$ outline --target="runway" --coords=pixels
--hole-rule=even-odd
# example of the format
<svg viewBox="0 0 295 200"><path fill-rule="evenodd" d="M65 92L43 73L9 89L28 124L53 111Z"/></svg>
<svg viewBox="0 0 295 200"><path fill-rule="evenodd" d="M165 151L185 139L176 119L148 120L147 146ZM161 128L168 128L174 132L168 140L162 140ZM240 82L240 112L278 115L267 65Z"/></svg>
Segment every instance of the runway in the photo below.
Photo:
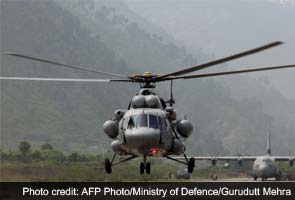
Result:
<svg viewBox="0 0 295 200"><path fill-rule="evenodd" d="M262 182L261 178L256 181L251 177L239 177L237 178L223 178L214 180L210 179L191 179L188 181L194 182ZM275 181L275 179L273 178L269 179L266 181Z"/></svg>

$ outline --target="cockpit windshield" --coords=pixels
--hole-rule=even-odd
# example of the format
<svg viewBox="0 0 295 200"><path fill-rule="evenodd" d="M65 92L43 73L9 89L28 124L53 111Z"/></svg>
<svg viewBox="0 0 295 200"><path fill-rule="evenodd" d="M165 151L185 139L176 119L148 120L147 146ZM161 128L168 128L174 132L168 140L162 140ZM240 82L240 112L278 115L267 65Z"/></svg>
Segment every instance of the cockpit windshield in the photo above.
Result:
<svg viewBox="0 0 295 200"><path fill-rule="evenodd" d="M159 126L157 116L153 115L149 115L149 126L150 128L159 129Z"/></svg>
<svg viewBox="0 0 295 200"><path fill-rule="evenodd" d="M140 115L135 115L137 116L137 120L136 127L147 127L148 122L147 119L147 114L138 114Z"/></svg>
<svg viewBox="0 0 295 200"><path fill-rule="evenodd" d="M133 127L137 127L136 126L137 115L132 115L134 116L130 116L127 128L130 129L135 128Z"/></svg>
<svg viewBox="0 0 295 200"><path fill-rule="evenodd" d="M150 114L137 114L130 116L130 117L127 128L129 129L143 127L147 127L157 129L162 129L160 130L166 129L166 124L165 119L159 116L154 115Z"/></svg>

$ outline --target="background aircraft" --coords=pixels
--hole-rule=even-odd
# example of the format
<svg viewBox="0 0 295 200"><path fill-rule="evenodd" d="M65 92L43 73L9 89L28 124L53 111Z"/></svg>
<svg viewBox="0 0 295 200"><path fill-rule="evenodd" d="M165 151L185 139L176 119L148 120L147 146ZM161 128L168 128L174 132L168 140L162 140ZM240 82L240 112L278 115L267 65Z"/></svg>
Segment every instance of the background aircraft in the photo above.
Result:
<svg viewBox="0 0 295 200"><path fill-rule="evenodd" d="M270 130L267 139L267 151L266 155L258 156L219 156L213 157L199 156L195 156L194 159L197 160L207 160L211 161L211 162L214 167L217 163L217 161L225 161L227 165L229 161L237 161L240 166L242 166L243 162L246 161L254 161L253 166L252 173L251 173L254 180L257 180L257 178L261 178L263 181L268 179L266 178L274 178L277 180L281 180L282 178L282 173L279 169L276 163L276 161L288 161L290 166L292 167L295 159L293 156L272 156L271 153Z"/></svg>

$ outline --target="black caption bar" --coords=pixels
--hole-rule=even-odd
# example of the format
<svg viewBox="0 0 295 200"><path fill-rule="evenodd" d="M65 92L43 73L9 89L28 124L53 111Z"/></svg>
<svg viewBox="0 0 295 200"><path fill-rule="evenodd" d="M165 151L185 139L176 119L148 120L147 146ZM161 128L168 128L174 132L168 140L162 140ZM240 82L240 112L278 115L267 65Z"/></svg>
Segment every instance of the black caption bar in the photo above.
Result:
<svg viewBox="0 0 295 200"><path fill-rule="evenodd" d="M246 199L257 199L261 200L266 199L270 200L275 199L295 200L295 182L188 182L174 182L168 183L156 182L132 182L122 183L116 182L108 183L102 182L94 183L90 182L82 183L73 183L43 182L39 183L35 182L18 183L14 182L2 182L0 185L0 200L19 199L72 199L114 199L118 200L123 199L131 200L138 199L178 199L182 198L187 199L237 199L241 200Z"/></svg>

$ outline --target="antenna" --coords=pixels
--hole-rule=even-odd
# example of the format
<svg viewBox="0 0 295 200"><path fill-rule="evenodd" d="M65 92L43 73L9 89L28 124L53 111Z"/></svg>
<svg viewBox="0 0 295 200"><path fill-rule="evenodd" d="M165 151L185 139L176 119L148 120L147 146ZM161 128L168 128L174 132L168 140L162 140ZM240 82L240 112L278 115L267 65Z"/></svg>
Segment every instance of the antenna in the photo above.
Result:
<svg viewBox="0 0 295 200"><path fill-rule="evenodd" d="M271 131L269 127L269 129L267 141L267 154L270 155L271 155L271 143L270 139Z"/></svg>
<svg viewBox="0 0 295 200"><path fill-rule="evenodd" d="M171 107L172 107L175 102L174 98L173 97L173 80L171 80L170 83L170 98L169 103Z"/></svg>

